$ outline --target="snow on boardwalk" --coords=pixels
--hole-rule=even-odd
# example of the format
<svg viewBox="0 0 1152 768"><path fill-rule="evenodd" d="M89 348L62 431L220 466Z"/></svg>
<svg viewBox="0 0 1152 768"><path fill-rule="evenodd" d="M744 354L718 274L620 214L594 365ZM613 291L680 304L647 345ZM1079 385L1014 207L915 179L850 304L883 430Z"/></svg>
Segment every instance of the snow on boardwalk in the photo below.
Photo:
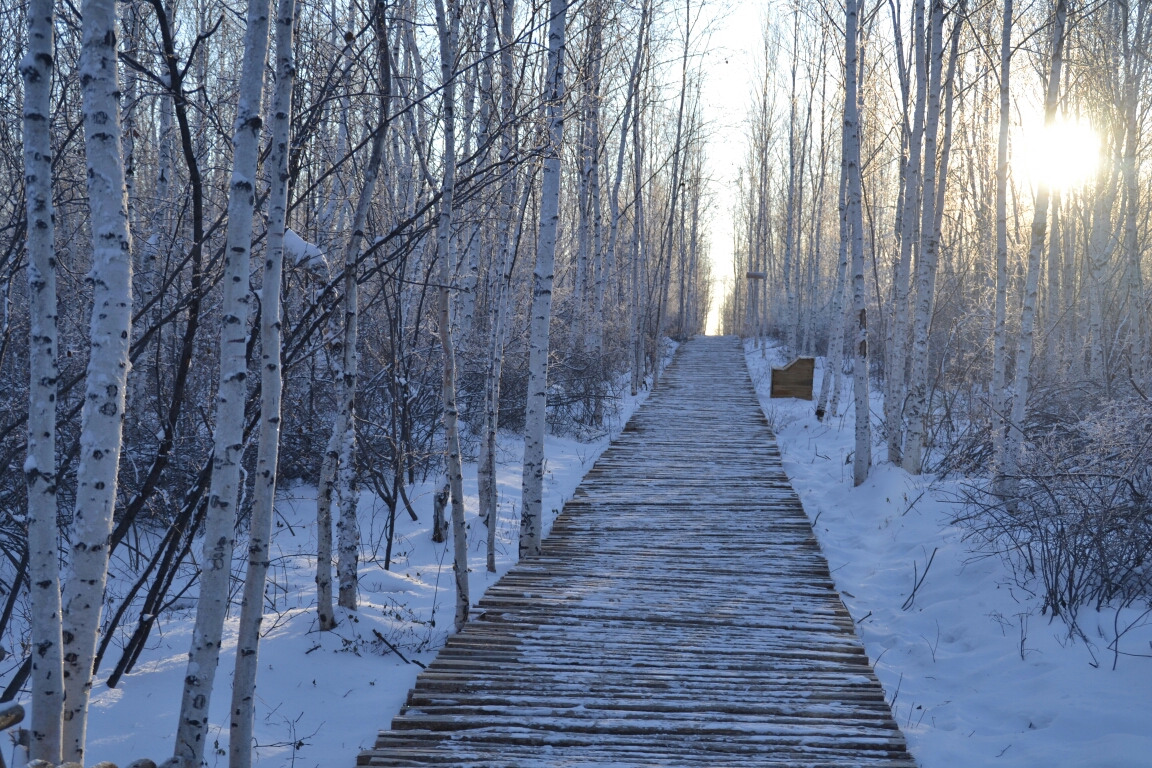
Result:
<svg viewBox="0 0 1152 768"><path fill-rule="evenodd" d="M660 384L591 471L555 523L539 557L525 559L486 592L478 617L451 639L411 690L407 704L358 765L643 766L915 766L832 580L757 401L737 339L710 337L684 344Z"/></svg>

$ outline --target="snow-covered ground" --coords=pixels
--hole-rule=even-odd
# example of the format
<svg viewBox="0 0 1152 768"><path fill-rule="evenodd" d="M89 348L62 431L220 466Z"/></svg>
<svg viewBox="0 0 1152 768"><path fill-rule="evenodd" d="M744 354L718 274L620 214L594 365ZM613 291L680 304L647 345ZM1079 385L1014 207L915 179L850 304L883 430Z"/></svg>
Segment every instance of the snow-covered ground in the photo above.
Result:
<svg viewBox="0 0 1152 768"><path fill-rule="evenodd" d="M835 578L917 760L926 768L967 768L986 765L1124 768L1152 765L1152 657L1121 656L1113 672L1113 613L1098 613L1094 648L1068 641L1064 626L1039 615L1037 601L1016 586L998 559L975 559L951 524L950 483L912 477L884 462L881 447L869 480L859 489L851 486L852 409L824 426L815 420L810 401L768 400L769 367L784 361L771 349L749 349L748 362L766 413L777 431L785 467L803 501ZM258 765L264 768L348 766L398 711L422 664L429 662L450 631L453 603L450 550L430 540L433 482L409 490L421 521L399 514L392 570L383 570L384 505L365 491L360 506L363 543L360 610L331 633L317 632L314 607L314 490L301 485L282 489L275 535L279 556L274 560L257 693ZM153 635L152 646L115 691L97 680L92 701L88 754L123 765L143 755L159 760L171 754L192 612L175 611ZM498 574L489 574L484 567L485 528L476 520L476 465L465 465L473 601L516 561L522 442L510 435L500 435L500 512ZM548 437L545 510L554 518L609 441L586 442ZM228 704L235 643L235 619L229 619L212 708L208 765L226 765ZM1128 654L1151 654L1152 626L1144 625L1126 634L1120 648ZM643 398L624 398L612 429L614 435ZM909 610L901 609L929 560L932 564ZM408 664L376 638L377 632L402 652ZM876 397L872 414L882 412Z"/></svg>
<svg viewBox="0 0 1152 768"><path fill-rule="evenodd" d="M428 664L451 630L454 605L451 545L431 542L432 499L435 479L407 490L420 519L414 523L403 510L398 511L392 569L384 570L387 509L371 492L362 492L359 508L362 533L359 611L339 613L335 632L318 632L315 611L315 488L304 486L282 488L277 506L273 559L260 660L256 717L257 763L262 768L352 766L359 750L372 746L378 729L386 728L401 706L423 663ZM143 756L159 761L171 755L192 623L192 610L177 611L159 626L134 671L111 690L98 678L92 699L87 750L93 761L108 760L122 766ZM464 466L473 603L517 560L523 441L514 435L500 434L498 455L499 511L497 574L486 571L486 529L478 519L476 464ZM546 440L545 512L547 528L608 444L610 436L588 443L550 436ZM237 628L235 611L225 626L225 639L212 703L206 760L209 766L227 766L229 704ZM626 393L609 427L613 438L647 393L632 399ZM378 639L377 633L401 651L405 661ZM7 759L12 753L6 737L2 745Z"/></svg>
<svg viewBox="0 0 1152 768"><path fill-rule="evenodd" d="M956 482L911 476L884 461L884 447L874 447L875 462L868 482L854 489L848 458L854 444L852 394L845 398L847 413L823 425L814 418L814 402L769 398L770 366L785 363L775 348L760 349L748 343L747 360L764 410L776 431L786 470L801 498L846 605L853 617L914 756L924 768L969 768L979 766L1129 768L1152 765L1152 625L1146 623L1127 632L1120 645L1119 660L1108 647L1114 636L1115 611L1080 613L1093 647L1068 640L1066 627L1039 614L1039 602L1017 586L1000 560L975 557L950 521L954 508L948 500ZM907 611L902 608L929 562L931 566ZM882 400L873 397L872 416L882 412ZM1133 612L1120 615L1120 622L1137 618Z"/></svg>

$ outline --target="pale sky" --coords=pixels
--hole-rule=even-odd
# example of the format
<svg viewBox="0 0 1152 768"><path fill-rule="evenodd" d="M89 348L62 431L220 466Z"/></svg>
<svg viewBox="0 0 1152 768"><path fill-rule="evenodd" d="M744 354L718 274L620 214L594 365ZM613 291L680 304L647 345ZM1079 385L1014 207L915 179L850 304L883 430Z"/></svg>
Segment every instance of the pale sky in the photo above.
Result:
<svg viewBox="0 0 1152 768"><path fill-rule="evenodd" d="M713 300L706 332L713 335L719 331L719 308L732 282L733 248L732 213L736 200L738 170L746 150L745 119L754 90L762 47L762 27L769 3L765 0L720 0L705 10L711 32L703 63L705 82L702 90L704 118L712 129L707 148L708 166L712 179L712 191L717 199L710 220L711 257L714 277Z"/></svg>

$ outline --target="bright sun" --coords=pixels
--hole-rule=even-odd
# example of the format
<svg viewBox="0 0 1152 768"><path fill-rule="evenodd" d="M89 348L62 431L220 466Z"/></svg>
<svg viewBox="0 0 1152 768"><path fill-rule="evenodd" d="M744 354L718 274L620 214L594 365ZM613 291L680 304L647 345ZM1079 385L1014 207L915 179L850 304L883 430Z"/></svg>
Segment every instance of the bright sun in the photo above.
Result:
<svg viewBox="0 0 1152 768"><path fill-rule="evenodd" d="M1014 143L1014 149L1018 160L1017 169L1023 172L1030 184L1047 183L1052 190L1061 190L1071 188L1087 182L1095 173L1099 165L1100 137L1087 121L1058 120L1052 127L1046 128L1040 123L1024 126Z"/></svg>

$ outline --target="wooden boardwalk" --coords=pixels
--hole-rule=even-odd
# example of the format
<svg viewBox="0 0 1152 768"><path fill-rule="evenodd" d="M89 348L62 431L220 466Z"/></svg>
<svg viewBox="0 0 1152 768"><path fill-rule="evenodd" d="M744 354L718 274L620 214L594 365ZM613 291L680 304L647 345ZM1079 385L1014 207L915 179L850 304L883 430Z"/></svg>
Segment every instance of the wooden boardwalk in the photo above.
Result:
<svg viewBox="0 0 1152 768"><path fill-rule="evenodd" d="M452 638L412 689L405 707L357 764L371 766L856 766L915 767L789 480L753 389L737 339L712 337L694 340L682 348L655 391L593 468L546 538L541 556L523 561L490 588L480 604L483 613Z"/></svg>

